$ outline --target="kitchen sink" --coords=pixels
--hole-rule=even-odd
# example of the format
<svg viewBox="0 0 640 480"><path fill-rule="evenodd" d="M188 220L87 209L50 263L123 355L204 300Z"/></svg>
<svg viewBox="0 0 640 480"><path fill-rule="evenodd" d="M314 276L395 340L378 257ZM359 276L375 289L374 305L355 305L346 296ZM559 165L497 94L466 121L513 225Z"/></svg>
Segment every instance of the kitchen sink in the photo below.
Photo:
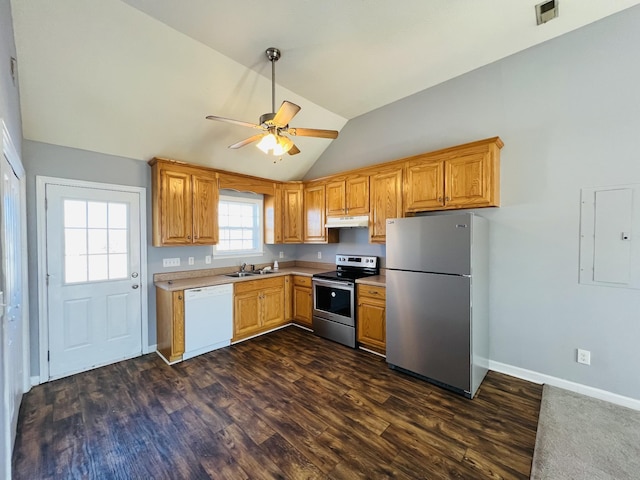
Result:
<svg viewBox="0 0 640 480"><path fill-rule="evenodd" d="M225 276L237 278L244 277L262 275L275 273L271 270L256 270L254 271L244 271L234 272L229 274L225 274Z"/></svg>
<svg viewBox="0 0 640 480"><path fill-rule="evenodd" d="M254 274L250 272L232 272L234 273L226 274L225 275L225 276L237 278L251 276Z"/></svg>

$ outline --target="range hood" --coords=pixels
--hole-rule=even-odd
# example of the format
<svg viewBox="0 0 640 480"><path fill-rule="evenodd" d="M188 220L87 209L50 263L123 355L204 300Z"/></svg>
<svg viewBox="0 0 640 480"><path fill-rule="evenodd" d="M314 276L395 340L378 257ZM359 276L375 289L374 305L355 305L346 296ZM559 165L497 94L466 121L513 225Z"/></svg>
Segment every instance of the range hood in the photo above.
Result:
<svg viewBox="0 0 640 480"><path fill-rule="evenodd" d="M369 223L369 218L366 214L361 216L354 216L332 217L327 217L325 228L337 228L360 227L368 227Z"/></svg>

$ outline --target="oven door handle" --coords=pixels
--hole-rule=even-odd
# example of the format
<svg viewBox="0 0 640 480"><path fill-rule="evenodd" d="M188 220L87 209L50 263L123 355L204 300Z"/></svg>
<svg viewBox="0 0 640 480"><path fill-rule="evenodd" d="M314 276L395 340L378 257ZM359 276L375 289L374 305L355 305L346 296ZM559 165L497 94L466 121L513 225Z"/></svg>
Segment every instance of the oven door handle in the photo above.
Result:
<svg viewBox="0 0 640 480"><path fill-rule="evenodd" d="M338 281L319 279L312 278L312 284L315 285L341 289L346 290L354 290L354 283L350 282Z"/></svg>

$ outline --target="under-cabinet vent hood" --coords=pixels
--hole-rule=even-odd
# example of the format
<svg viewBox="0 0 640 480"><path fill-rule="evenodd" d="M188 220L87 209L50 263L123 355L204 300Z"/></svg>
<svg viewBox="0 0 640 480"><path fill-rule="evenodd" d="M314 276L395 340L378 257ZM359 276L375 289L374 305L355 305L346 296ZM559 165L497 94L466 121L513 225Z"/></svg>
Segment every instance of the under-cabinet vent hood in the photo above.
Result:
<svg viewBox="0 0 640 480"><path fill-rule="evenodd" d="M328 228L336 228L359 227L368 227L369 218L366 214L362 216L354 216L332 217L327 217L327 222L325 226Z"/></svg>

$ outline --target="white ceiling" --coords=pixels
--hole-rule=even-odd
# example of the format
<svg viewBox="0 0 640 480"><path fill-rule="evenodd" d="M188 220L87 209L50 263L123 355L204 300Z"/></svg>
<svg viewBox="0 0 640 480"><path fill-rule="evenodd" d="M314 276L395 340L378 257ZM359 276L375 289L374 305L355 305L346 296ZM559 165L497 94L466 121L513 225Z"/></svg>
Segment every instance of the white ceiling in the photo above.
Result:
<svg viewBox="0 0 640 480"><path fill-rule="evenodd" d="M215 1L205 0L11 0L17 49L24 135L26 139L145 160L157 155L280 180L300 179L328 146L330 139L294 138L302 153L274 162L252 146L230 151L226 146L256 133L251 129L204 120L205 115L213 114L256 123L260 115L271 110L270 65L263 52L269 46L281 48L282 58L276 65L276 104L286 99L303 106L291 126L340 130L350 119L474 69L637 4L640 0L559 0L560 18L536 27L534 8L536 1L520 0L402 0L395 2L376 0L271 0L265 3L252 0Z"/></svg>

